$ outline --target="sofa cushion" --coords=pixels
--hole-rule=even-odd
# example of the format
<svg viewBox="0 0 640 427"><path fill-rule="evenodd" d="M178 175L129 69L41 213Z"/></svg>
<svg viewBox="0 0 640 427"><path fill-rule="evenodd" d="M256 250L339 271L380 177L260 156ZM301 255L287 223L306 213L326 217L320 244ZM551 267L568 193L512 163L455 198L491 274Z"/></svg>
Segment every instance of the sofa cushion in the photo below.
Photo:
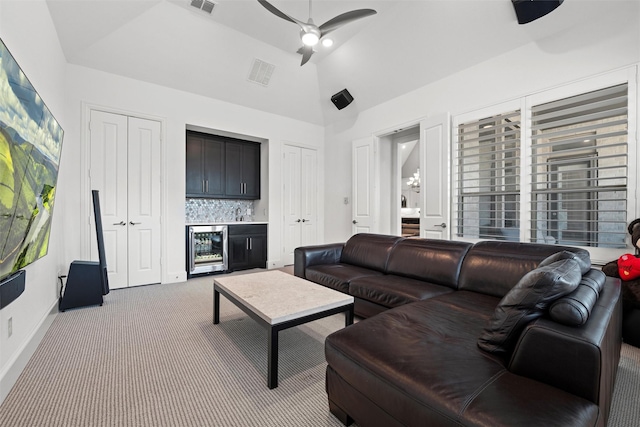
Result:
<svg viewBox="0 0 640 427"><path fill-rule="evenodd" d="M348 383L358 386L362 394L386 410L402 425L416 425L414 420L426 416L430 413L440 413L444 419L422 418L420 425L442 425L447 420L455 420L474 395L483 388L489 379L505 371L505 367L498 361L477 348L476 341L484 323L490 318L498 298L466 292L452 292L440 297L404 305L363 320L328 336L325 341L325 352L327 363ZM415 410L423 411L416 415Z"/></svg>
<svg viewBox="0 0 640 427"><path fill-rule="evenodd" d="M583 249L565 246L499 241L482 241L474 245L466 255L461 269L458 289L479 292L503 298L524 275L538 267L539 263L552 254L566 250L572 252L588 252Z"/></svg>
<svg viewBox="0 0 640 427"><path fill-rule="evenodd" d="M390 252L397 242L404 239L401 237L375 234L361 233L353 236L346 242L342 252L340 262L345 264L349 264L374 270L381 272L385 271Z"/></svg>
<svg viewBox="0 0 640 427"><path fill-rule="evenodd" d="M588 251L573 252L564 250L564 251L557 252L549 256L539 263L538 267L546 266L560 260L567 259L571 259L575 260L579 264L582 275L586 274L591 268L591 264L590 255Z"/></svg>
<svg viewBox="0 0 640 427"><path fill-rule="evenodd" d="M575 326L584 325L587 321L595 304L597 301L607 276L600 270L590 269L582 278L578 287L571 293L553 302L549 309L550 316L554 321L568 325Z"/></svg>
<svg viewBox="0 0 640 427"><path fill-rule="evenodd" d="M379 276L373 276L363 277L352 280L349 284L349 294L355 297L376 303L389 308L429 298L446 293L453 292L451 288L434 284L419 280L393 275L383 275Z"/></svg>
<svg viewBox="0 0 640 427"><path fill-rule="evenodd" d="M478 346L485 351L504 357L510 353L521 332L527 323L543 315L551 303L557 299L575 290L578 286L582 277L578 262L572 259L564 259L548 265L534 269L525 275L512 290L507 293L497 306L492 317L478 340Z"/></svg>
<svg viewBox="0 0 640 427"><path fill-rule="evenodd" d="M307 280L320 284L345 293L349 293L349 282L354 279L367 276L381 275L384 273L353 265L339 263L339 264L316 265L307 268L305 274Z"/></svg>
<svg viewBox="0 0 640 427"><path fill-rule="evenodd" d="M472 243L429 239L413 239L409 238L398 242L391 252L387 266L386 272L390 274L404 276L456 289L461 266L465 255L471 247Z"/></svg>

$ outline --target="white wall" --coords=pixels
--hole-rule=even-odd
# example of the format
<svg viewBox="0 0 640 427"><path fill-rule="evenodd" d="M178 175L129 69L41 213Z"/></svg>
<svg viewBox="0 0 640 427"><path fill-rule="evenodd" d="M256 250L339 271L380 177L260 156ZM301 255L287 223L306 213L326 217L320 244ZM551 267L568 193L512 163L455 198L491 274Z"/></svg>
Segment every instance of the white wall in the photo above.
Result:
<svg viewBox="0 0 640 427"><path fill-rule="evenodd" d="M327 127L325 146L327 158L325 213L326 227L325 240L333 242L345 241L351 234L351 206L340 203L345 196L351 198L351 140L386 133L395 128L405 127L406 123L441 112L449 112L453 115L481 108L626 66L636 64L640 59L640 2L616 2L616 8L611 7L611 2L601 2L603 8L602 23L585 22L583 26L570 28L552 38L528 45L487 61L358 114L348 109L343 110L343 120ZM423 66L428 67L432 58L425 57ZM522 26L523 31L527 31L527 26Z"/></svg>
<svg viewBox="0 0 640 427"><path fill-rule="evenodd" d="M69 157L65 151L66 137L61 160L48 255L26 267L26 280L25 291L20 297L0 311L0 402L4 399L38 343L38 337L47 329L57 310L57 275L64 263L63 255L66 251L67 244L65 231L63 227L63 218L68 212L66 201L71 197L64 184L70 179L69 168ZM0 36L11 53L47 106L65 130L70 126L65 110L64 95L66 63L45 1L0 1ZM8 338L8 321L11 317L13 333Z"/></svg>

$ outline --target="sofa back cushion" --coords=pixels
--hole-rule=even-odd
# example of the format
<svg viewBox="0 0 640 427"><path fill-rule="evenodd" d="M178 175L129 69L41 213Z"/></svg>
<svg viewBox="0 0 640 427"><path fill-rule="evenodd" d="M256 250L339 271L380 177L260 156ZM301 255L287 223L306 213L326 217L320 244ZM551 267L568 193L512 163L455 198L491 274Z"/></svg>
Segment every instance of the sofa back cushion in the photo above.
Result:
<svg viewBox="0 0 640 427"><path fill-rule="evenodd" d="M346 243L342 251L340 262L343 263L371 269L381 272L385 271L390 252L397 242L404 239L402 237L364 233L353 235Z"/></svg>
<svg viewBox="0 0 640 427"><path fill-rule="evenodd" d="M501 356L508 357L521 333L526 325L546 313L550 304L557 299L574 291L579 285L582 276L578 262L573 259L563 259L553 263L534 269L521 278L516 285L505 295L496 308L490 320L478 340L478 346L485 351Z"/></svg>
<svg viewBox="0 0 640 427"><path fill-rule="evenodd" d="M398 242L391 252L387 266L386 273L420 280L456 289L463 259L472 245L471 243L430 239L418 239L410 238Z"/></svg>
<svg viewBox="0 0 640 427"><path fill-rule="evenodd" d="M501 241L484 241L475 244L468 252L464 259L461 269L458 289L483 293L501 298L507 294L518 282L524 275L538 267L539 263L549 256L557 252L566 251L581 253L581 258L586 254L588 258L588 251L572 247L542 244L524 243Z"/></svg>

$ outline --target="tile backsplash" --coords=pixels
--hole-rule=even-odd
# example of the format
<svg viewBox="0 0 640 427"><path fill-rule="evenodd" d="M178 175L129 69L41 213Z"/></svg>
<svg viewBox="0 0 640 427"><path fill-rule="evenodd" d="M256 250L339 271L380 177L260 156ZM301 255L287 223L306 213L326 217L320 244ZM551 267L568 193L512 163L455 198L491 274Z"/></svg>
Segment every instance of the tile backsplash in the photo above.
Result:
<svg viewBox="0 0 640 427"><path fill-rule="evenodd" d="M247 214L247 209L254 211L253 201L249 200L210 199L191 198L187 198L185 204L185 215L186 223L203 223L208 222L213 223L243 221L253 221L253 215Z"/></svg>

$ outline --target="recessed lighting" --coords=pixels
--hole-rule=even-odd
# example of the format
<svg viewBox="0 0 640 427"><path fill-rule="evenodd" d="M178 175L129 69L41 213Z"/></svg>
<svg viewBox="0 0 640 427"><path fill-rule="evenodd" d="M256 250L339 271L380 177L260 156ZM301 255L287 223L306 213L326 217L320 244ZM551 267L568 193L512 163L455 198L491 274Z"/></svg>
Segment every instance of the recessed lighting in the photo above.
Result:
<svg viewBox="0 0 640 427"><path fill-rule="evenodd" d="M322 40L322 45L325 47L331 47L333 44L333 40L329 38L326 38Z"/></svg>

